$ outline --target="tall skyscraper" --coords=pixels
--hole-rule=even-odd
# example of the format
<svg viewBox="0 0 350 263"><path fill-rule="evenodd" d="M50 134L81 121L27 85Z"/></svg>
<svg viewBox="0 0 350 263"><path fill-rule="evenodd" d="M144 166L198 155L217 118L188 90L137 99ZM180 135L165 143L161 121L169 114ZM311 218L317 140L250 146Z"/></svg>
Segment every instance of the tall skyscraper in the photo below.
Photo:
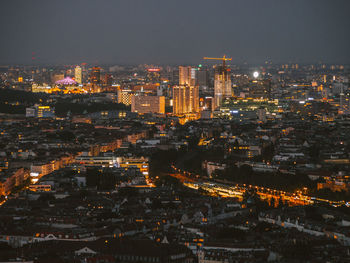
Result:
<svg viewBox="0 0 350 263"><path fill-rule="evenodd" d="M100 84L101 79L100 78L100 74L101 70L100 67L93 67L90 75L91 83L96 84Z"/></svg>
<svg viewBox="0 0 350 263"><path fill-rule="evenodd" d="M209 73L206 67L204 67L201 65L199 65L198 70L196 72L196 82L199 87L208 87L209 85Z"/></svg>
<svg viewBox="0 0 350 263"><path fill-rule="evenodd" d="M75 76L75 80L78 84L82 84L82 70L80 66L76 66L75 69L75 74L74 74Z"/></svg>
<svg viewBox="0 0 350 263"><path fill-rule="evenodd" d="M173 112L175 115L179 115L191 113L198 113L199 111L199 91L198 86L197 86L178 85L180 86L174 86L173 89Z"/></svg>
<svg viewBox="0 0 350 263"><path fill-rule="evenodd" d="M196 69L189 66L179 66L179 85L173 86L173 113L176 115L180 115L192 113L199 113L199 89L196 83Z"/></svg>
<svg viewBox="0 0 350 263"><path fill-rule="evenodd" d="M222 66L218 66L215 68L214 85L214 107L216 108L220 106L221 106L222 102L224 99L232 97L232 89L231 78L229 72L227 68Z"/></svg>
<svg viewBox="0 0 350 263"><path fill-rule="evenodd" d="M179 66L179 83L180 87L182 85L195 86L196 84L196 69L190 66Z"/></svg>

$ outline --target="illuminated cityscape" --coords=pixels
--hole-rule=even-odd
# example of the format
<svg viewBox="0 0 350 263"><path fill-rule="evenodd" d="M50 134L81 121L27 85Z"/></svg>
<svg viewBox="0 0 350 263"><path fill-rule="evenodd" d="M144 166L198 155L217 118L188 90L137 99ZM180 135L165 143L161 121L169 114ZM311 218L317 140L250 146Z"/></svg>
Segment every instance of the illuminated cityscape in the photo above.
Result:
<svg viewBox="0 0 350 263"><path fill-rule="evenodd" d="M350 263L350 72L349 1L302 1L244 0L216 2L207 0L149 1L34 1L14 0L3 3L0 27L3 33L0 43L0 263L18 262L37 263L136 263L140 262L177 263L259 263L264 262L287 263Z"/></svg>
<svg viewBox="0 0 350 263"><path fill-rule="evenodd" d="M75 69L75 75L74 73L75 80L78 84L82 84L82 70L80 66L76 66Z"/></svg>

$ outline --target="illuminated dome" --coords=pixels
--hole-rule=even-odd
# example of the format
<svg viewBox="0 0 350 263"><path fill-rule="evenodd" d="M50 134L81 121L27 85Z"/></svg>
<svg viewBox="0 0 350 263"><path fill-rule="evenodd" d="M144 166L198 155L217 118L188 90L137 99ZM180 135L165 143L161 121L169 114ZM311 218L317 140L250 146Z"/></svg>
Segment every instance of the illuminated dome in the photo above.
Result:
<svg viewBox="0 0 350 263"><path fill-rule="evenodd" d="M69 77L67 77L61 80L56 81L55 84L60 85L73 85L77 84L77 82L71 78Z"/></svg>

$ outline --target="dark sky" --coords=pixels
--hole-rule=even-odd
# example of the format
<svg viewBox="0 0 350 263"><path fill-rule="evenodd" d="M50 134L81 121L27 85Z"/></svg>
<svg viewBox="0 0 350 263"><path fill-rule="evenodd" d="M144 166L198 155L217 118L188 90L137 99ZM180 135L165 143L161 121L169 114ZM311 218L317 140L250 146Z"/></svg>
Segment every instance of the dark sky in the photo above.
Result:
<svg viewBox="0 0 350 263"><path fill-rule="evenodd" d="M304 63L313 62L340 63L350 63L350 0L9 0L0 2L0 64L15 63L32 64L33 51L36 58L33 62L42 64L65 63L128 64L139 63L172 64L201 63L203 56L220 56L224 54L233 57L234 62L263 63L266 59L276 63L285 62L295 62Z"/></svg>

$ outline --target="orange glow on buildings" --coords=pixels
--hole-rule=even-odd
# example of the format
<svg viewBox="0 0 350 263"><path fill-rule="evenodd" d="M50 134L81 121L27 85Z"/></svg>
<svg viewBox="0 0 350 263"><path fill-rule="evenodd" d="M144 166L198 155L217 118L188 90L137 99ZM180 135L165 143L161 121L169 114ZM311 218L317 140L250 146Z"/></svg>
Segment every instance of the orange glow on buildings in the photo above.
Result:
<svg viewBox="0 0 350 263"><path fill-rule="evenodd" d="M141 114L148 113L154 113L165 114L165 97L163 96L144 96L142 95L138 96L136 95L131 97L131 110L132 112L136 112Z"/></svg>

